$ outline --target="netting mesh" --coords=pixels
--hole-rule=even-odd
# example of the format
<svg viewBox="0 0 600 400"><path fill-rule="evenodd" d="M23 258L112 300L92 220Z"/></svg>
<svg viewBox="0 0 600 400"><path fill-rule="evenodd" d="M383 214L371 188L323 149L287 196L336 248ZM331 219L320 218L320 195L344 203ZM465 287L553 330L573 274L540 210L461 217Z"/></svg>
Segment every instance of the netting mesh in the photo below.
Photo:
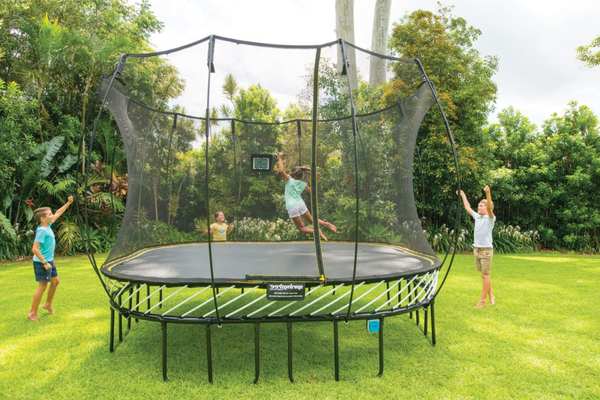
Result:
<svg viewBox="0 0 600 400"><path fill-rule="evenodd" d="M190 51L202 66L185 83L180 99L189 106L187 110L155 102L153 93L142 93L127 85L127 76L151 61L153 57L127 60L119 81L104 86L108 91L107 105L120 131L127 158L129 190L121 227L116 243L105 262L109 262L152 246L196 242L215 240L216 229L225 230L228 241L313 241L313 235L301 232L290 218L284 198L285 180L273 171L257 172L251 169L251 155L284 153L286 171L298 166L316 167L316 180L307 172L301 177L316 194L314 199L308 189L301 194L307 209L320 218L336 225L337 233L320 226L328 240L386 243L429 255L434 254L427 241L416 209L413 186L413 158L420 124L433 102L433 97L416 64L410 60L387 60L388 82L370 85L368 74L363 72L372 56L356 48L346 71L350 76L350 92L347 76L340 74L336 62L339 44L320 48L316 70L317 49L279 49L249 46L216 40L214 59L215 71L211 74L212 90L208 93L207 43L177 53L177 58ZM228 96L222 88L229 74L239 76L237 96ZM327 255L327 243L323 241L314 248L320 247ZM302 219L306 226L313 226L306 214ZM223 212L225 223L219 222L217 212ZM318 85L315 91L315 70L318 74ZM208 263L209 259L199 259L197 263Z"/></svg>

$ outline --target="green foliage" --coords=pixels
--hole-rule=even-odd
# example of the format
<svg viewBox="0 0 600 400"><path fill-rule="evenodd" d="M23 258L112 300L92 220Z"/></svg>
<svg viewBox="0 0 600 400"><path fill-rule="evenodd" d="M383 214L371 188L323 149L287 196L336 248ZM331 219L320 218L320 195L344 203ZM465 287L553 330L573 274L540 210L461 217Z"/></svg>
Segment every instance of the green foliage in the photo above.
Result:
<svg viewBox="0 0 600 400"><path fill-rule="evenodd" d="M278 241L301 240L308 240L309 237L299 232L292 222L288 219L265 220L254 218L243 218L237 222L231 236L236 240L259 241Z"/></svg>
<svg viewBox="0 0 600 400"><path fill-rule="evenodd" d="M600 36L592 40L591 44L577 47L577 57L580 61L584 62L587 66L592 67L600 65Z"/></svg>
<svg viewBox="0 0 600 400"><path fill-rule="evenodd" d="M540 234L536 231L522 231L519 226L514 226L497 223L494 229L493 234L494 251L498 253L518 253L536 251L539 247ZM456 241L456 251L459 252L471 251L473 240L473 230L472 226L460 229L455 239L455 230L445 225L438 227L431 227L427 232L429 241L436 252L440 253L444 253L452 249Z"/></svg>

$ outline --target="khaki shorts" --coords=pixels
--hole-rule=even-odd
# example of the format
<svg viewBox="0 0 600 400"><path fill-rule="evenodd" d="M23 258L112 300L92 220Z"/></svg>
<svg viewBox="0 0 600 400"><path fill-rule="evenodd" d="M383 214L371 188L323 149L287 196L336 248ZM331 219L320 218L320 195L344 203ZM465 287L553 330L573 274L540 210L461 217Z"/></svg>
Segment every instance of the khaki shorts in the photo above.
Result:
<svg viewBox="0 0 600 400"><path fill-rule="evenodd" d="M493 248L479 248L475 247L474 249L475 263L476 269L480 272L484 274L490 274L492 265L493 252Z"/></svg>

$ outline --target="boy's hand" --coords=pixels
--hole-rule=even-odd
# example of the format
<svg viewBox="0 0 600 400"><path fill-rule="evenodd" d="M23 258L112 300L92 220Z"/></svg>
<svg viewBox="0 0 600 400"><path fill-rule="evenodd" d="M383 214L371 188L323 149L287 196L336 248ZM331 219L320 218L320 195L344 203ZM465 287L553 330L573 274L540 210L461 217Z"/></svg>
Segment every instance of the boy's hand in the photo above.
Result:
<svg viewBox="0 0 600 400"><path fill-rule="evenodd" d="M285 153L281 152L278 152L277 154L277 158L279 159L283 159L281 160L285 159Z"/></svg>
<svg viewBox="0 0 600 400"><path fill-rule="evenodd" d="M51 265L47 262L45 263L42 264L42 265L45 270L49 270L51 267Z"/></svg>
<svg viewBox="0 0 600 400"><path fill-rule="evenodd" d="M71 195L69 196L68 197L67 202L70 204L72 204L74 200L73 196Z"/></svg>
<svg viewBox="0 0 600 400"><path fill-rule="evenodd" d="M489 194L490 193L490 189L489 185L486 185L483 189L483 191L487 194Z"/></svg>
<svg viewBox="0 0 600 400"><path fill-rule="evenodd" d="M462 190L460 190L455 193L461 197L464 197L465 195L464 191Z"/></svg>

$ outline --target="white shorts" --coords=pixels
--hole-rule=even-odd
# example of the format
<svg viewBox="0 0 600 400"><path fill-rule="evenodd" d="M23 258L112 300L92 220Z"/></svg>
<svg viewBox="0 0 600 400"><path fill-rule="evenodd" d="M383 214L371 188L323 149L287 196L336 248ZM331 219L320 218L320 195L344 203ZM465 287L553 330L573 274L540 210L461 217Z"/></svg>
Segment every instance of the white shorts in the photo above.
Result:
<svg viewBox="0 0 600 400"><path fill-rule="evenodd" d="M302 203L287 209L289 217L292 218L298 217L303 215L308 212L308 210L305 204L303 203Z"/></svg>

